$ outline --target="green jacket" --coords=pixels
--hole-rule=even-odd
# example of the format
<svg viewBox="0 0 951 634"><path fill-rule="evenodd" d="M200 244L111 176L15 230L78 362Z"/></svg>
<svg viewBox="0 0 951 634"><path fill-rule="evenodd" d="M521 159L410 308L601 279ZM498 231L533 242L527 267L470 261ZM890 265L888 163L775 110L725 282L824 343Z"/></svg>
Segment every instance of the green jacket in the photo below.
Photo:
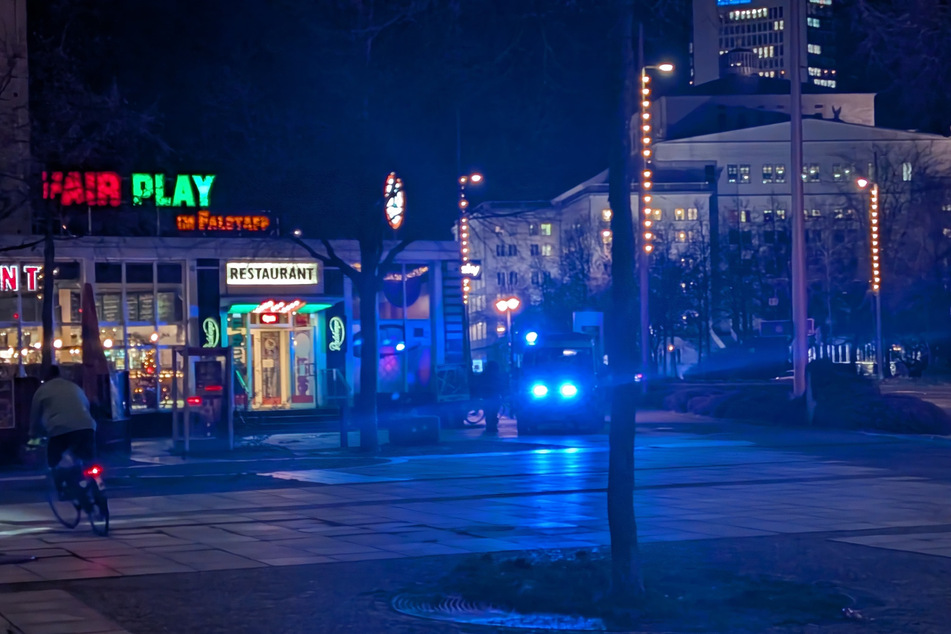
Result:
<svg viewBox="0 0 951 634"><path fill-rule="evenodd" d="M58 436L69 432L96 428L96 423L89 411L89 402L83 390L77 384L62 378L55 378L42 384L34 395L31 407L31 436L38 437L43 430L50 437Z"/></svg>

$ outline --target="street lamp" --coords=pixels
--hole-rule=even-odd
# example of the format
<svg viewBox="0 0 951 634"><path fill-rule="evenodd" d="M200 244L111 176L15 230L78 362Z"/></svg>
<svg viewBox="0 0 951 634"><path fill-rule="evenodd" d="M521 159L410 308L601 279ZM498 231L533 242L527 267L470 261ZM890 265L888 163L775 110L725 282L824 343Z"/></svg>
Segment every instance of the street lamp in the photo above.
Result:
<svg viewBox="0 0 951 634"><path fill-rule="evenodd" d="M663 63L656 65L650 65L641 67L640 136L641 145L640 214L643 229L642 236L643 247L639 251L639 266L640 327L641 371L645 375L649 374L650 362L649 274L650 255L653 250L652 242L654 237L652 198L653 173L651 168L652 148L651 95L649 70L656 70L663 73L670 73L675 69L672 63Z"/></svg>
<svg viewBox="0 0 951 634"><path fill-rule="evenodd" d="M879 197L879 184L866 178L858 178L855 183L862 189L869 188L869 194L870 259L871 263L871 286L875 302L875 324L876 332L875 349L877 370L876 375L879 380L884 379L884 363L882 325L882 315L880 291L881 275L881 247Z"/></svg>
<svg viewBox="0 0 951 634"><path fill-rule="evenodd" d="M495 307L498 312L505 314L506 318L506 328L508 335L509 359L509 364L510 372L514 367L514 351L512 327L512 313L519 308L521 303L518 297L512 296L511 297L498 299L495 304Z"/></svg>

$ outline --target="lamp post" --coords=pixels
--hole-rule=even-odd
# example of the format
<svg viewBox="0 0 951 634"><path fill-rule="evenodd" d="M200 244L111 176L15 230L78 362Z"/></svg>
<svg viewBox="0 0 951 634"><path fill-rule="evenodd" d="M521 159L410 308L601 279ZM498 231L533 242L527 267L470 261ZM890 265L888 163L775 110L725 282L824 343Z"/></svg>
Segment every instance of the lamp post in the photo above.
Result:
<svg viewBox="0 0 951 634"><path fill-rule="evenodd" d="M521 302L518 297L512 296L507 298L503 298L496 301L495 307L498 312L505 314L506 318L506 325L508 337L509 359L509 370L512 371L514 367L514 351L512 327L512 313L519 308Z"/></svg>
<svg viewBox="0 0 951 634"><path fill-rule="evenodd" d="M870 234L871 288L874 296L875 306L875 333L876 375L879 380L884 379L884 359L882 325L882 315L880 289L881 277L881 248L879 198L879 184L866 178L858 178L855 183L862 189L869 188L869 206L868 210Z"/></svg>
<svg viewBox="0 0 951 634"><path fill-rule="evenodd" d="M641 88L640 115L641 164L640 195L640 215L643 229L642 238L642 246L638 255L640 315L641 372L646 378L650 373L651 362L650 345L649 276L650 256L653 246L654 231L652 213L652 152L651 94L649 70L656 70L667 74L674 70L673 64L663 63L658 65L646 65L641 68L640 79Z"/></svg>
<svg viewBox="0 0 951 634"><path fill-rule="evenodd" d="M462 279L463 323L463 355L466 366L466 377L471 379L472 366L470 333L469 332L468 299L470 291L472 278L468 271L470 262L470 233L468 212L469 202L466 196L466 188L469 183L476 185L480 184L485 180L480 173L475 172L471 174L460 176L458 180L459 190L458 206L460 215L458 237L459 235Z"/></svg>

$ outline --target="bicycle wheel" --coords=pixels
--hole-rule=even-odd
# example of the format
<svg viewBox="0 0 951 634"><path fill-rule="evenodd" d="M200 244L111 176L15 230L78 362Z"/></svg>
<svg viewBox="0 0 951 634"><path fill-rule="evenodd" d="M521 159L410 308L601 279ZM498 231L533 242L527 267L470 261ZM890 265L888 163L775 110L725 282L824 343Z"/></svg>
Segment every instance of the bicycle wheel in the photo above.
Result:
<svg viewBox="0 0 951 634"><path fill-rule="evenodd" d="M484 421L485 417L485 413L483 409L473 409L467 410L464 421L468 425L476 425Z"/></svg>
<svg viewBox="0 0 951 634"><path fill-rule="evenodd" d="M108 535L110 520L107 497L104 492L99 489L95 482L90 481L87 488L87 494L89 497L89 504L87 510L88 518L93 531L100 536L104 536Z"/></svg>
<svg viewBox="0 0 951 634"><path fill-rule="evenodd" d="M76 527L80 521L81 511L80 505L77 503L71 494L72 487L68 484L63 488L64 493L62 495L56 484L54 475L51 471L47 477L47 495L50 506L57 519L66 527L71 529Z"/></svg>

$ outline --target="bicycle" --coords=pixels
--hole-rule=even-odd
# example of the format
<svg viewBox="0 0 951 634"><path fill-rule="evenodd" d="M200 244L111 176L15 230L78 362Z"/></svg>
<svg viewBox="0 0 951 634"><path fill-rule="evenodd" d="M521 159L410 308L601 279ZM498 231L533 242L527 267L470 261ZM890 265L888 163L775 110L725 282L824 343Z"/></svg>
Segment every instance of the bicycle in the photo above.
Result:
<svg viewBox="0 0 951 634"><path fill-rule="evenodd" d="M484 400L478 399L471 404L471 408L467 409L463 421L467 426L476 426L485 422ZM513 414L511 404L503 400L498 413L499 419L505 416L512 417Z"/></svg>
<svg viewBox="0 0 951 634"><path fill-rule="evenodd" d="M82 514L86 513L93 532L101 536L108 535L110 520L108 502L102 477L103 469L99 464L93 464L87 467L80 461L76 461L68 450L57 467L49 469L47 476L48 488L47 495L50 506L57 519L67 528L73 529L79 524Z"/></svg>

